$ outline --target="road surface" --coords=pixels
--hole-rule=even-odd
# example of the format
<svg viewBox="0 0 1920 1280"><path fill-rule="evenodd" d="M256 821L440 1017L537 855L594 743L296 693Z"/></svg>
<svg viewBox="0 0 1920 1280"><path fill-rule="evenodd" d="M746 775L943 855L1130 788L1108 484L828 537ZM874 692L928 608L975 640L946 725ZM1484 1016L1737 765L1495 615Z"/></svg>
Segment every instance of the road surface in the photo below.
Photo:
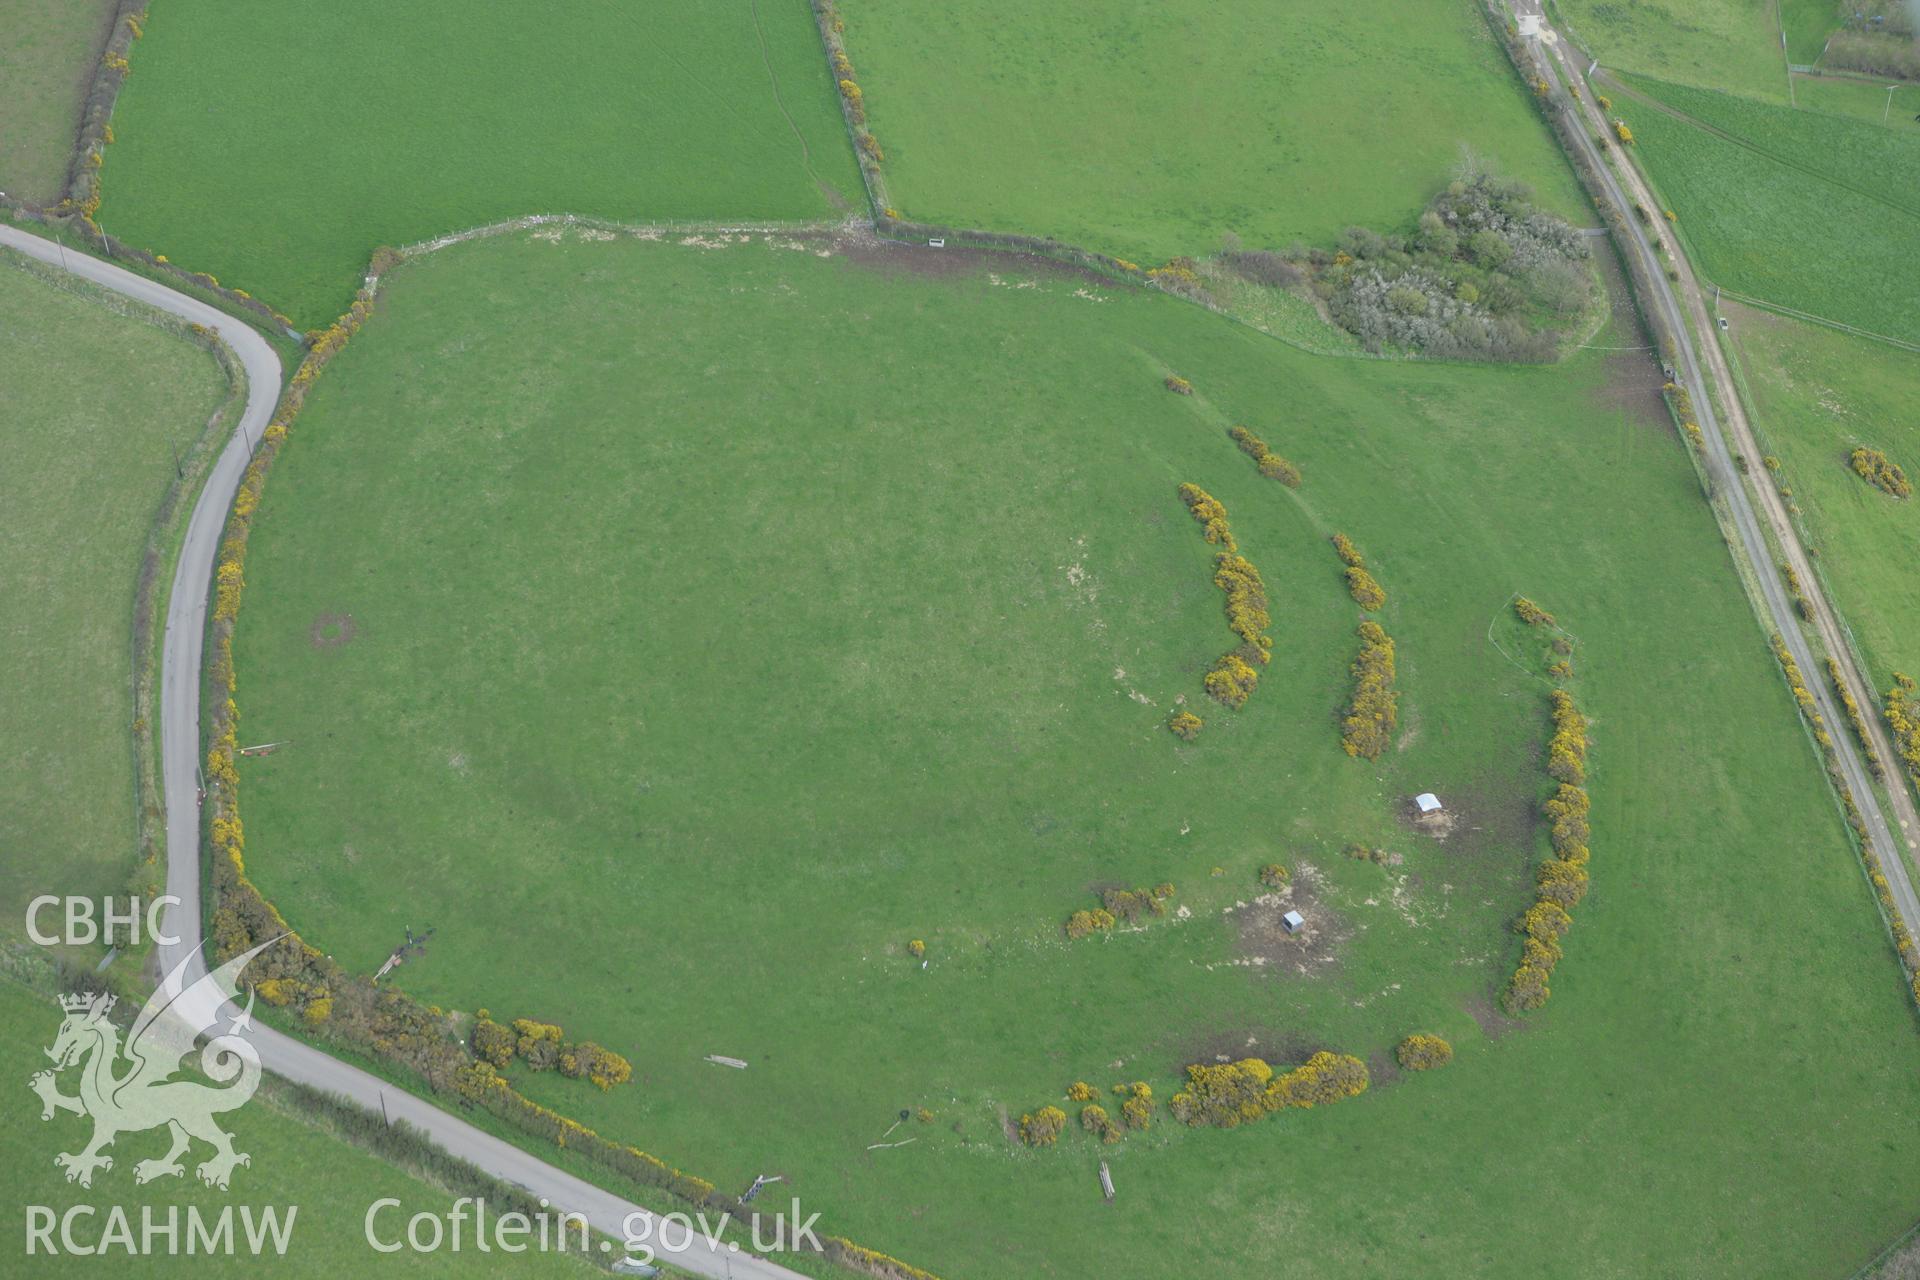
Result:
<svg viewBox="0 0 1920 1280"><path fill-rule="evenodd" d="M188 958L187 986L202 975L201 838L197 777L202 652L213 567L229 507L280 394L282 369L274 349L254 329L215 308L112 264L78 253L15 227L0 224L0 243L72 274L212 330L237 354L247 374L248 395L238 428L221 451L193 508L175 568L163 646L160 731L167 845L167 891L179 904L169 908L162 931L180 941L157 947L163 974ZM650 1225L649 1242L659 1240L659 1221L647 1210L574 1176L370 1074L256 1022L249 1035L267 1071L415 1126L450 1153L564 1211L581 1213L595 1230L620 1241ZM744 1250L710 1246L696 1232L688 1248L661 1257L675 1267L714 1280L806 1280L800 1274ZM395 1234L391 1214L381 1228L388 1240Z"/></svg>
<svg viewBox="0 0 1920 1280"><path fill-rule="evenodd" d="M1920 938L1920 899L1913 887L1908 861L1920 829L1912 795L1895 773L1887 792L1898 828L1888 824L1862 754L1848 729L1849 721L1804 636L1796 608L1788 595L1759 522L1763 514L1786 559L1810 590L1815 629L1841 669L1843 681L1860 708L1880 757L1897 769L1897 758L1874 710L1880 703L1843 640L1838 617L1824 594L1779 495L1770 484L1758 484L1759 515L1734 464L1717 406L1725 406L1725 426L1745 458L1761 457L1733 379L1716 340L1708 306L1684 254L1674 255L1677 289L1632 207L1635 199L1647 210L1660 208L1629 159L1616 172L1591 138L1611 128L1596 106L1591 86L1574 105L1564 86L1581 82L1585 75L1541 15L1538 0L1519 0L1514 9L1523 31L1538 50L1556 102L1576 115L1569 131L1603 185L1655 294L1643 302L1658 310L1675 336L1677 377L1691 397L1705 440L1706 468L1715 492L1725 496L1741 547L1753 569L1774 628L1782 636L1830 730L1839 766L1878 851L1897 913L1913 937ZM1695 334L1709 335L1696 348Z"/></svg>

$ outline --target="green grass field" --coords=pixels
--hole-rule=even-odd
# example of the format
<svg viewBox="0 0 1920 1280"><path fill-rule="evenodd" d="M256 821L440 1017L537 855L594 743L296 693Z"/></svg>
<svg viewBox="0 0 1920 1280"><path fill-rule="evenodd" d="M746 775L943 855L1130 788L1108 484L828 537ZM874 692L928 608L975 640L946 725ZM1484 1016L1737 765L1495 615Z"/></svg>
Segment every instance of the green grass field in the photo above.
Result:
<svg viewBox="0 0 1920 1280"><path fill-rule="evenodd" d="M1914 388L1920 384L1920 356L1768 313L1742 308L1732 331L1767 444L1785 464L1782 474L1814 535L1822 572L1870 662L1875 687L1884 693L1893 670L1920 671L1920 582L1913 569L1920 561L1920 501L1894 499L1862 481L1847 464L1852 449L1864 445L1881 449L1913 476L1920 476L1920 425L1913 416Z"/></svg>
<svg viewBox="0 0 1920 1280"><path fill-rule="evenodd" d="M0 595L13 602L0 629L0 660L17 695L0 700L0 866L0 919L9 935L19 935L26 901L41 893L121 893L136 859L131 725L135 716L130 689L132 611L142 551L172 474L175 447L185 454L201 436L227 391L214 357L117 299L77 286L55 283L9 254L0 255L0 387L0 430L9 458L0 475Z"/></svg>
<svg viewBox="0 0 1920 1280"><path fill-rule="evenodd" d="M1586 51L1608 67L1654 75L1663 79L1723 89L1783 103L1788 99L1787 70L1774 9L1776 0L1553 0L1552 19L1565 22ZM1782 0L1793 11L1828 0Z"/></svg>
<svg viewBox="0 0 1920 1280"><path fill-rule="evenodd" d="M1774 0L1780 32L1784 36L1788 58L1793 64L1808 65L1817 63L1829 35L1840 26L1842 6L1834 0Z"/></svg>
<svg viewBox="0 0 1920 1280"><path fill-rule="evenodd" d="M1614 107L1636 134L1639 156L1670 206L1704 274L1715 284L1906 341L1920 341L1920 319L1912 305L1920 277L1912 246L1920 241L1920 200L1913 195L1912 175L1920 171L1920 141L1857 120L1700 94L1637 78L1632 87L1674 104L1713 112L1718 133L1623 94Z"/></svg>
<svg viewBox="0 0 1920 1280"><path fill-rule="evenodd" d="M1097 14L1058 0L1011 9L983 2L882 4L845 0L846 40L886 162L892 201L908 218L1052 237L1153 264L1173 255L1209 253L1230 230L1254 246L1280 247L1297 237L1324 244L1352 223L1389 230L1410 223L1467 146L1510 176L1534 182L1551 208L1590 221L1586 205L1472 0L1423 0L1418 4L1197 4L1111 9Z"/></svg>
<svg viewBox="0 0 1920 1280"><path fill-rule="evenodd" d="M1795 77L1795 97L1801 107L1838 115L1846 115L1889 127L1901 133L1920 133L1920 84L1896 84L1890 98L1888 87L1890 83L1839 77Z"/></svg>
<svg viewBox="0 0 1920 1280"><path fill-rule="evenodd" d="M678 6L670 16L609 0L570 0L542 6L377 3L360 0L303 8L222 1L156 8L115 112L117 143L108 150L101 221L114 235L258 296L308 328L328 322L346 307L374 249L531 213L572 212L635 219L741 218L824 219L865 203L811 16L804 0Z"/></svg>
<svg viewBox="0 0 1920 1280"><path fill-rule="evenodd" d="M463 1252L381 1254L367 1245L363 1223L370 1204L384 1197L398 1198L402 1207L383 1211L376 1224L382 1241L391 1241L414 1212L446 1213L454 1197L315 1126L265 1093L223 1119L237 1149L252 1157L251 1165L236 1170L227 1192L200 1185L190 1164L183 1177L136 1184L133 1164L166 1152L165 1132L124 1133L111 1148L115 1167L97 1174L91 1189L68 1184L53 1155L81 1149L91 1130L90 1122L63 1112L43 1123L39 1102L24 1085L30 1075L48 1065L40 1047L52 1043L63 1016L54 999L0 978L0 1063L14 1095L0 1111L0 1144L10 1155L0 1176L0 1196L10 1207L8 1274L33 1277L98 1276L111 1265L145 1276L257 1276L263 1273L328 1280L344 1275L445 1276L472 1274L477 1258L470 1233ZM25 1213L28 1205L46 1206L58 1216L77 1205L94 1206L95 1216L76 1220L76 1237L85 1246L99 1241L111 1205L126 1211L138 1240L142 1207L152 1207L163 1223L170 1208L180 1214L179 1256L167 1256L164 1237L156 1237L158 1253L136 1258L114 1249L103 1257L26 1255ZM189 1205L211 1222L226 1207L285 1210L297 1206L285 1256L268 1251L262 1261L240 1246L234 1256L185 1255ZM527 1253L514 1260L512 1275L584 1277L601 1274L571 1255ZM77 1088L71 1074L62 1078L63 1093ZM196 1145L191 1160L204 1159L209 1149Z"/></svg>
<svg viewBox="0 0 1920 1280"><path fill-rule="evenodd" d="M1632 86L1654 96L1659 102L1782 163L1829 183L1852 189L1909 211L1920 211L1920 137L1811 109L1791 110L1723 93L1633 78ZM1631 111L1625 102L1615 106Z"/></svg>
<svg viewBox="0 0 1920 1280"><path fill-rule="evenodd" d="M0 193L43 205L57 200L65 180L85 95L94 75L114 6L111 0L0 0L0 87Z"/></svg>
<svg viewBox="0 0 1920 1280"><path fill-rule="evenodd" d="M443 1006L549 1019L632 1056L636 1080L607 1094L545 1075L520 1080L537 1098L730 1187L775 1171L835 1230L956 1279L1258 1273L1311 1257L1329 1273L1536 1276L1578 1257L1582 1275L1844 1275L1909 1223L1920 1188L1920 1057L1911 1009L1824 781L1644 364L1591 352L1550 370L1321 360L1170 298L999 260L835 241L654 243L517 235L451 249L400 269L378 313L318 385L256 519L236 651L249 730L298 745L242 766L251 874L318 947L370 972L410 925L439 929L400 985ZM1488 642L1513 591L1551 607L1580 642L1580 698L1595 719L1595 873L1546 1011L1517 1031L1490 1013L1537 848L1545 689ZM1012 1146L1003 1120L1058 1098L1069 1080L1150 1080L1165 1099L1182 1064L1222 1051L1292 1061L1323 1045L1372 1057L1377 1087L1362 1099L1229 1133L1159 1125L1109 1149L1076 1132L1050 1152ZM1198 698L1201 669L1230 643L1202 540L1173 493L1187 479L1219 495L1274 598L1276 659L1247 708L1231 715ZM1350 533L1393 598L1381 618L1400 645L1402 737L1377 766L1347 759L1336 742L1357 618L1325 535ZM1097 886L1169 881L1187 915L1069 946L1058 925ZM1306 944L1261 928L1254 869L1286 861L1316 925ZM1437 1076L1394 1080L1386 1049L1417 1028L1448 1035L1460 1058ZM1257 476L1223 431L1244 421L1306 470L1297 496ZM1405 797L1430 787L1449 799L1458 825L1439 842L1405 824ZM1162 728L1183 695L1210 723L1190 748ZM870 1151L901 1107L921 1107L909 1147ZM1350 840L1400 855L1385 868L1339 855ZM1120 1203L1102 1205L1093 1169L1111 1159ZM1161 388L1170 370L1193 380L1192 399Z"/></svg>

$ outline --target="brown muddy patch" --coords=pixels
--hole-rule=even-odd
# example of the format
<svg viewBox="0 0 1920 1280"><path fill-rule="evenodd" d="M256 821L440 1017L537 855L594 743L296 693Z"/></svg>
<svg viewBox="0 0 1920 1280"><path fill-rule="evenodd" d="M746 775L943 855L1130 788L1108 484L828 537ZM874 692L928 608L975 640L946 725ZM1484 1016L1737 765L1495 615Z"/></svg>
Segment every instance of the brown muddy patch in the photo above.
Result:
<svg viewBox="0 0 1920 1280"><path fill-rule="evenodd" d="M357 634L357 627L351 614L341 613L322 613L315 618L309 629L309 637L312 647L323 650L339 648L351 642Z"/></svg>
<svg viewBox="0 0 1920 1280"><path fill-rule="evenodd" d="M1069 280L1115 290L1132 287L1095 271L1015 248L999 249L960 245L950 242L936 249L923 240L903 243L879 238L863 227L842 231L835 239L835 250L853 264L885 275L943 279L967 276L982 276L991 271L1035 279Z"/></svg>
<svg viewBox="0 0 1920 1280"><path fill-rule="evenodd" d="M1489 1039L1499 1039L1512 1032L1524 1029L1524 1022L1506 1015L1499 1007L1496 999L1490 992L1483 991L1470 994L1464 1002L1463 1007Z"/></svg>
<svg viewBox="0 0 1920 1280"><path fill-rule="evenodd" d="M1440 797L1445 807L1441 813L1422 817L1410 796L1400 803L1395 813L1403 830L1439 846L1446 877L1501 880L1523 876L1530 865L1538 820L1533 786L1495 784L1455 788Z"/></svg>
<svg viewBox="0 0 1920 1280"><path fill-rule="evenodd" d="M1299 863L1286 885L1234 903L1222 911L1237 933L1233 959L1225 963L1255 972L1287 977L1313 977L1333 970L1344 945L1356 932L1350 921L1325 902L1318 870L1310 863ZM1288 911L1298 911L1305 920L1297 932L1288 932L1282 920Z"/></svg>

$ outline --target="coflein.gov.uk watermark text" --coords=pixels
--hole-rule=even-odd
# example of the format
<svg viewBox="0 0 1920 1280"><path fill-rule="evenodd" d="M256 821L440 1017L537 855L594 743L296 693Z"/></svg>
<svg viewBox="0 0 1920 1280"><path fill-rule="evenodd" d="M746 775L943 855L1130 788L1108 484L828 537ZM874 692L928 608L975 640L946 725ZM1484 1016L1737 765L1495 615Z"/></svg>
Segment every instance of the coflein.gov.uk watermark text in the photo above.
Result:
<svg viewBox="0 0 1920 1280"><path fill-rule="evenodd" d="M459 1197L444 1212L420 1211L404 1216L401 1200L387 1196L370 1203L360 1222L365 1246L378 1254L464 1252L517 1254L531 1252L620 1253L629 1260L644 1263L693 1251L738 1253L741 1245L726 1238L732 1215L630 1213L622 1222L621 1239L594 1238L583 1214L555 1209L543 1198L538 1212L495 1211L483 1197ZM26 1205L24 1251L29 1257L286 1256L294 1249L299 1206L226 1205L216 1213L196 1205L77 1205L61 1207ZM796 1198L791 1214L754 1215L750 1231L753 1251L764 1254L786 1251L819 1252L818 1213L804 1215Z"/></svg>

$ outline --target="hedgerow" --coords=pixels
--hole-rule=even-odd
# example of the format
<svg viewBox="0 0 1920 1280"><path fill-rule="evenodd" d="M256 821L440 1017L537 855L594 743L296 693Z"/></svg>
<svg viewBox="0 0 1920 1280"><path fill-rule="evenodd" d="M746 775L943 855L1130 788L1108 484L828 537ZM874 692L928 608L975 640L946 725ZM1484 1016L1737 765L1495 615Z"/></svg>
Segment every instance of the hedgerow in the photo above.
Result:
<svg viewBox="0 0 1920 1280"><path fill-rule="evenodd" d="M1143 915L1160 916L1165 914L1167 904L1174 895L1174 887L1168 882L1151 889L1107 889L1101 895L1104 908L1114 919L1136 924Z"/></svg>
<svg viewBox="0 0 1920 1280"><path fill-rule="evenodd" d="M1885 766L1876 749L1871 733L1859 704L1847 687L1839 665L1831 656L1825 662L1831 688L1846 714L1856 739L1872 772L1877 779L1885 781Z"/></svg>
<svg viewBox="0 0 1920 1280"><path fill-rule="evenodd" d="M1211 545L1220 545L1230 552L1237 549L1224 505L1198 486L1183 482L1178 488L1178 494L1195 520L1202 525L1205 541Z"/></svg>
<svg viewBox="0 0 1920 1280"><path fill-rule="evenodd" d="M1394 690L1395 668L1394 643L1378 623L1366 618L1357 629L1363 646L1350 669L1355 681L1354 692L1342 724L1342 744L1348 756L1377 759L1391 743L1397 720L1398 693Z"/></svg>
<svg viewBox="0 0 1920 1280"><path fill-rule="evenodd" d="M1196 485L1184 483L1178 486L1179 496L1203 531L1206 542L1226 548L1215 559L1214 584L1224 592L1229 626L1244 642L1215 662L1202 681L1208 695L1233 710L1243 706L1259 683L1259 667L1268 664L1272 640L1265 634L1271 620L1264 582L1255 566L1239 554L1224 505ZM1168 722L1171 730L1190 740L1200 729L1199 717L1180 711Z"/></svg>
<svg viewBox="0 0 1920 1280"><path fill-rule="evenodd" d="M1588 747L1588 722L1566 689L1553 689L1549 698L1554 730L1548 745L1547 770L1559 785L1542 806L1554 857L1542 863L1536 873L1536 900L1516 923L1516 930L1523 935L1522 957L1503 994L1503 1006L1512 1014L1540 1008L1550 996L1550 976L1563 955L1559 941L1572 925L1570 910L1587 894L1591 800L1583 785Z"/></svg>
<svg viewBox="0 0 1920 1280"><path fill-rule="evenodd" d="M1290 488L1298 488L1301 482L1301 472L1297 466L1282 456L1272 453L1264 441L1244 426L1235 426L1229 430L1230 437L1237 443L1241 450L1253 459L1261 476L1276 480Z"/></svg>
<svg viewBox="0 0 1920 1280"><path fill-rule="evenodd" d="M1068 940L1078 940L1099 932L1110 931L1116 922L1114 916L1104 909L1079 910L1071 914L1063 926Z"/></svg>
<svg viewBox="0 0 1920 1280"><path fill-rule="evenodd" d="M1857 839L1860 856L1903 965L1910 994L1920 1005L1920 946L1910 934L1895 904L1873 836L1864 819L1841 764L1831 736L1798 667L1782 637L1776 632L1771 639L1773 651L1796 701L1820 748L1828 775L1840 799L1845 820ZM1920 726L1912 717L1906 702L1916 686L1911 678L1895 672L1895 689L1889 692L1887 714L1896 736L1896 748L1905 764L1920 784Z"/></svg>
<svg viewBox="0 0 1920 1280"><path fill-rule="evenodd" d="M1522 596L1515 596L1513 606L1518 617L1529 625L1555 625L1555 619L1553 615L1539 606L1529 598Z"/></svg>
<svg viewBox="0 0 1920 1280"><path fill-rule="evenodd" d="M1891 460L1879 449L1864 446L1854 449L1849 459L1852 469L1869 483L1894 497L1904 499L1912 495L1912 487L1903 469Z"/></svg>
<svg viewBox="0 0 1920 1280"><path fill-rule="evenodd" d="M1029 1146L1042 1147L1054 1145L1065 1129L1067 1118L1066 1113L1060 1108L1048 1105L1035 1113L1022 1115L1018 1127L1021 1140Z"/></svg>
<svg viewBox="0 0 1920 1280"><path fill-rule="evenodd" d="M1904 766L1916 784L1920 786L1920 706L1914 696L1915 680L1897 671L1894 675L1895 684L1886 697L1885 716L1894 736L1895 748Z"/></svg>
<svg viewBox="0 0 1920 1280"><path fill-rule="evenodd" d="M1550 695L1554 732L1548 743L1547 771L1557 782L1578 786L1584 783L1586 754L1588 743L1586 718L1578 709L1571 695L1564 690L1556 689Z"/></svg>
<svg viewBox="0 0 1920 1280"><path fill-rule="evenodd" d="M1214 582L1225 594L1229 626L1255 653L1251 656L1263 666L1272 642L1265 633L1271 622L1264 582L1254 564L1235 553L1227 552L1216 556Z"/></svg>
<svg viewBox="0 0 1920 1280"><path fill-rule="evenodd" d="M1454 1055L1451 1046L1443 1037L1426 1033L1416 1033L1406 1037L1396 1047L1396 1057L1401 1067L1408 1070L1421 1071L1435 1069L1448 1064Z"/></svg>
<svg viewBox="0 0 1920 1280"><path fill-rule="evenodd" d="M1783 561L1779 567L1784 582L1800 616L1805 621L1812 621L1814 617L1813 606L1803 586L1801 579L1792 565Z"/></svg>
<svg viewBox="0 0 1920 1280"><path fill-rule="evenodd" d="M1176 1118L1191 1126L1237 1127L1288 1107L1304 1108L1332 1103L1363 1093L1371 1082L1365 1063L1354 1056L1323 1051L1314 1054L1306 1063L1277 1077L1268 1063L1255 1057L1224 1064L1194 1064L1187 1067L1188 1085L1173 1095L1169 1105Z"/></svg>
<svg viewBox="0 0 1920 1280"><path fill-rule="evenodd" d="M1385 591L1374 577L1364 567L1348 567L1345 573L1350 595L1362 609L1370 612L1377 611L1384 607L1387 597Z"/></svg>
<svg viewBox="0 0 1920 1280"><path fill-rule="evenodd" d="M1222 656L1204 676L1202 684L1209 695L1226 707L1237 710L1244 705L1258 684L1259 672L1236 651Z"/></svg>
<svg viewBox="0 0 1920 1280"><path fill-rule="evenodd" d="M1346 566L1345 576L1350 593L1355 601L1362 609L1372 612L1384 607L1387 598L1384 590L1367 570L1365 558L1354 543L1343 533L1336 532L1330 539L1338 556Z"/></svg>

